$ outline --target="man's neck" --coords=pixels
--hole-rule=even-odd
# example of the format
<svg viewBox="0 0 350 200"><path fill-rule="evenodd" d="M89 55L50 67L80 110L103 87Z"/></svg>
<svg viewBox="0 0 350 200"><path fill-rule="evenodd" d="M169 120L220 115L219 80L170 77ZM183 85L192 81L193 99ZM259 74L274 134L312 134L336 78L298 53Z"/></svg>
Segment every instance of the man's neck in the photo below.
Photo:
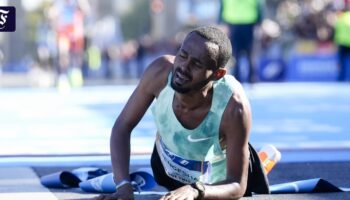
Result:
<svg viewBox="0 0 350 200"><path fill-rule="evenodd" d="M209 106L211 105L213 90L212 84L209 84L206 86L201 90L200 91L183 94L177 92L175 93L174 102L175 100L177 106L183 110L191 111L201 107Z"/></svg>

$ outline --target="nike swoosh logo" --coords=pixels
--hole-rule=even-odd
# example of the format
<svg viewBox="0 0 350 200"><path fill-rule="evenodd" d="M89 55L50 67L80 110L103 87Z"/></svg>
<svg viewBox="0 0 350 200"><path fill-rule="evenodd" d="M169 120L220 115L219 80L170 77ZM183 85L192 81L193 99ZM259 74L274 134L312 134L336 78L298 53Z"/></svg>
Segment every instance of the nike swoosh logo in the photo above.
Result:
<svg viewBox="0 0 350 200"><path fill-rule="evenodd" d="M199 142L204 141L210 139L210 137L200 138L192 138L191 134L190 136L189 134L187 138L189 140L187 141L194 142Z"/></svg>

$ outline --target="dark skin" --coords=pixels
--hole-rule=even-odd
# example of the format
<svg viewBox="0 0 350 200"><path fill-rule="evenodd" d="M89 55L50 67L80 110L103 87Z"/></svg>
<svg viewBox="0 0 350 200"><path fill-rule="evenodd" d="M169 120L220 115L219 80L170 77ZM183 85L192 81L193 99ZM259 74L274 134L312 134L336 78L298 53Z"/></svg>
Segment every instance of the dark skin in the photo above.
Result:
<svg viewBox="0 0 350 200"><path fill-rule="evenodd" d="M119 181L129 178L130 145L131 132L141 119L155 98L157 98L162 89L166 86L168 75L172 70L173 76L171 83L175 91L173 103L173 109L177 118L185 128L192 129L198 126L208 113L212 102L213 86L213 81L220 79L225 75L226 71L224 68L212 67L216 66L219 49L217 45L208 41L195 33L190 33L186 38L176 56L164 56L157 59L148 67L139 84L129 99L127 103L114 125L111 136L110 144L113 172L116 180ZM249 133L251 125L251 115L250 106L248 101L239 82L235 81L235 90L225 110L221 120L219 136L222 142L222 148L226 148L227 160L227 172L226 179L219 183L205 186L205 199L238 199L243 196L246 189L249 159L248 142ZM177 199L181 200L194 199L198 197L198 191L189 185L186 185L168 193L160 199L165 200ZM97 199L101 200L124 199L134 199L130 183L120 187L116 193L107 195L100 195Z"/></svg>

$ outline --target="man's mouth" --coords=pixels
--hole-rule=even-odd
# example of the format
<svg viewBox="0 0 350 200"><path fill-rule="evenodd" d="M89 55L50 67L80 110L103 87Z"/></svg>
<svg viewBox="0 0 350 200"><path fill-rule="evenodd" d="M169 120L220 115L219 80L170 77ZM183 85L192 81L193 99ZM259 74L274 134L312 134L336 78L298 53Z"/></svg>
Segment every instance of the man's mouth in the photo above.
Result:
<svg viewBox="0 0 350 200"><path fill-rule="evenodd" d="M180 72L180 70L176 70L175 74L174 81L177 85L182 85L189 81L190 79L189 77L184 74L185 73Z"/></svg>

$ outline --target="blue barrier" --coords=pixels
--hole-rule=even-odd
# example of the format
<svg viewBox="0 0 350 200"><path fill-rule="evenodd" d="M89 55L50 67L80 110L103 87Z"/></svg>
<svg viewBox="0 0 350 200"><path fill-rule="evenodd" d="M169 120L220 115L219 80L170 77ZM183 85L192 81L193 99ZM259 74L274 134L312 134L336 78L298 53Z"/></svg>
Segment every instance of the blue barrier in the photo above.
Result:
<svg viewBox="0 0 350 200"><path fill-rule="evenodd" d="M286 81L336 81L338 73L337 62L337 58L336 54L314 54L300 55L296 54L291 57L289 64L286 70Z"/></svg>
<svg viewBox="0 0 350 200"><path fill-rule="evenodd" d="M285 63L282 58L273 58L261 57L259 64L259 68L258 73L260 82L261 81L282 81L284 80L285 70Z"/></svg>

